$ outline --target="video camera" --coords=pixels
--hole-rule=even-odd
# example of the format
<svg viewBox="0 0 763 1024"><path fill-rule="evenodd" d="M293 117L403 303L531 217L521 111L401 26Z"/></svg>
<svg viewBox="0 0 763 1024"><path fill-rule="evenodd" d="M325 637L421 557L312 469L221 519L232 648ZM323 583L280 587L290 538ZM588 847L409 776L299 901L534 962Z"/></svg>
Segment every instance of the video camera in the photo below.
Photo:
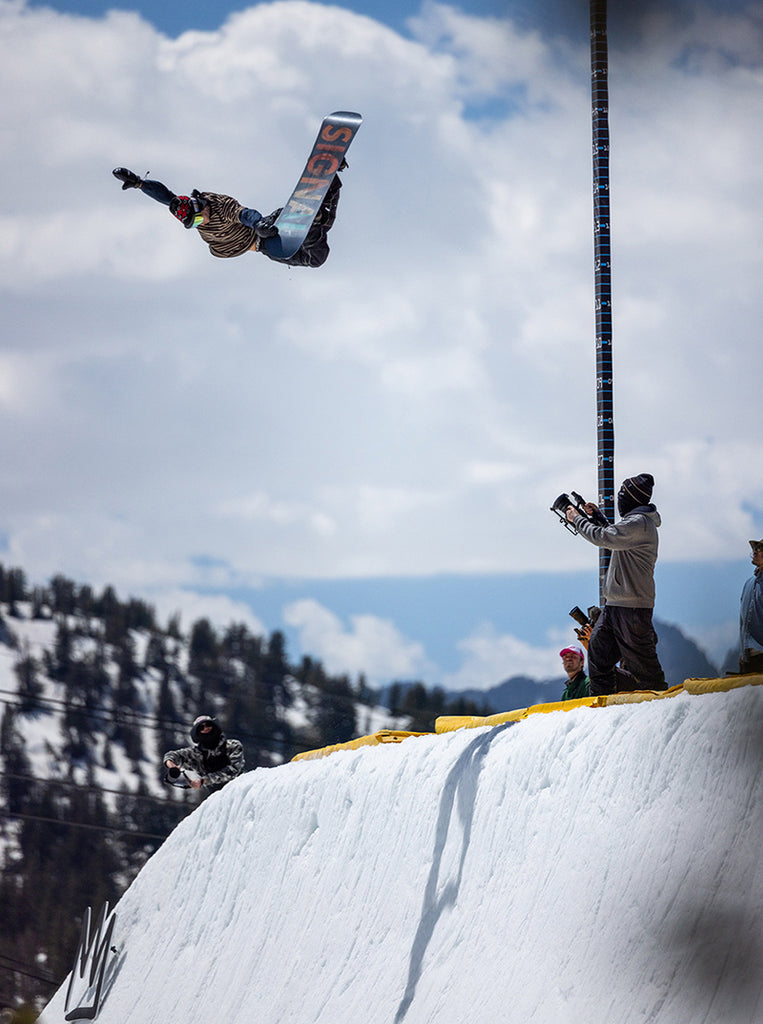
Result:
<svg viewBox="0 0 763 1024"><path fill-rule="evenodd" d="M605 526L609 525L608 520L600 510L596 508L591 515L585 510L586 500L574 490L570 494L564 493L557 497L550 508L558 517L563 526L570 532L577 535L578 531L568 519L566 514L569 507L573 507L581 516L594 525Z"/></svg>
<svg viewBox="0 0 763 1024"><path fill-rule="evenodd" d="M166 784L183 789L188 789L193 788L191 785L191 779L195 779L199 777L197 772L190 770L184 770L176 766L172 766L166 768L163 780Z"/></svg>

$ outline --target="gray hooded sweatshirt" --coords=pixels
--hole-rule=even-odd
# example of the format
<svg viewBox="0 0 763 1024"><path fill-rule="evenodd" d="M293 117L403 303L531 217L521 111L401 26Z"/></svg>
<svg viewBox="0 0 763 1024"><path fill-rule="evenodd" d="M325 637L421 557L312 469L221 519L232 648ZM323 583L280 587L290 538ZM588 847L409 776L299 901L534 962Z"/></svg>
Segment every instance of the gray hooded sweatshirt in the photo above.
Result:
<svg viewBox="0 0 763 1024"><path fill-rule="evenodd" d="M612 526L603 527L592 524L580 515L575 518L574 526L583 537L595 546L610 549L612 553L604 588L604 597L607 605L637 608L653 608L655 601L654 570L658 552L658 536L657 529L662 522L654 504L637 507Z"/></svg>

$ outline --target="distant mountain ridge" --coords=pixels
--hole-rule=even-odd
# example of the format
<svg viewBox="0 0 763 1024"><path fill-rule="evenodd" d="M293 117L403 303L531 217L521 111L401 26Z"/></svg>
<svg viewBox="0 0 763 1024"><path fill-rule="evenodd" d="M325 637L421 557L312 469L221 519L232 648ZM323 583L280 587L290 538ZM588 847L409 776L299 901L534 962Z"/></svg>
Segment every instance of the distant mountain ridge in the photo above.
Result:
<svg viewBox="0 0 763 1024"><path fill-rule="evenodd" d="M564 674L557 678L539 681L524 675L512 676L486 690L468 689L449 694L467 702L482 703L489 706L494 713L530 706L534 704L559 701L566 682ZM711 662L694 641L684 635L679 627L655 620L655 628L659 638L658 652L669 686L680 685L686 678L713 678L721 675L719 668Z"/></svg>

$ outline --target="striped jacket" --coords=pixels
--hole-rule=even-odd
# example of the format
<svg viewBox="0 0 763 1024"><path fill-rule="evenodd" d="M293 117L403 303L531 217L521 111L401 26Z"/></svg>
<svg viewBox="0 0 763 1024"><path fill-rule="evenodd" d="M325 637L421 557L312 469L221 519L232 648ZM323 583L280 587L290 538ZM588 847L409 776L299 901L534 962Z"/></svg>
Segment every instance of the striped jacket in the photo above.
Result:
<svg viewBox="0 0 763 1024"><path fill-rule="evenodd" d="M221 258L229 258L241 255L252 249L257 249L257 236L252 228L242 224L239 217L243 207L238 201L227 195L205 192L199 194L208 203L210 213L209 222L205 225L198 227L198 232L208 245L212 255Z"/></svg>

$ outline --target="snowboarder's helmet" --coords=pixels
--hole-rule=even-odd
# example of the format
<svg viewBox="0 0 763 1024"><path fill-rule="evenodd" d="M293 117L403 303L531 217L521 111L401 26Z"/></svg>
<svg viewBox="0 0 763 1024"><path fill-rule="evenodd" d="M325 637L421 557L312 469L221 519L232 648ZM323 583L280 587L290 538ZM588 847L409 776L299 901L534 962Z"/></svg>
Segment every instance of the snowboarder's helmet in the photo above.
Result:
<svg viewBox="0 0 763 1024"><path fill-rule="evenodd" d="M191 732L191 738L194 744L211 750L216 748L219 744L223 736L221 728L213 717L207 715L203 715L196 718L193 724Z"/></svg>
<svg viewBox="0 0 763 1024"><path fill-rule="evenodd" d="M170 212L188 229L199 226L206 204L202 199L195 196L191 197L182 195L173 197L170 203Z"/></svg>

